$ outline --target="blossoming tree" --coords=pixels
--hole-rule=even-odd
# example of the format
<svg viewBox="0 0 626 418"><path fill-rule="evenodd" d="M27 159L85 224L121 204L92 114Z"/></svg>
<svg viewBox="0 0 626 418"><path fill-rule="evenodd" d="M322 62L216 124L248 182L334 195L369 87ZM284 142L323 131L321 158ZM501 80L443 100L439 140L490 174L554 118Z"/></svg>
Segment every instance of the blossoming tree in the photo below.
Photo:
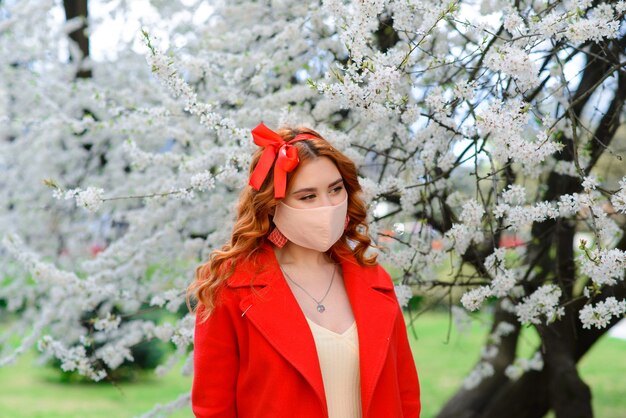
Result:
<svg viewBox="0 0 626 418"><path fill-rule="evenodd" d="M394 243L378 259L398 267L396 294L404 306L413 294L435 290L450 297L452 312L475 311L489 304L494 310L490 334L477 364L455 396L440 411L439 417L543 416L550 409L559 417L592 416L589 388L577 374L576 363L626 311L626 168L616 142L622 140L626 93L624 1L567 0L550 2L487 0L480 2L419 0L350 2L157 1L143 3L141 27L134 27L135 37L120 37L115 49L97 61L89 58L80 9L66 7L65 17L52 0L0 1L0 165L3 169L1 222L3 234L1 310L20 314L6 335L20 336L21 346L0 356L1 367L32 346L63 361L62 367L99 380L106 377L103 364L113 369L132 357L129 347L150 337L175 342L178 351L157 372L168 371L181 357L188 360L182 372L189 373L194 319L188 314L175 323L158 324L134 318L143 304L178 312L197 264L228 238L238 191L247 185L249 158L255 148L248 131L261 120L276 128L284 124L312 126L358 163L374 241ZM101 15L91 13L87 25L93 35L112 18L126 20L138 13L130 2L96 1ZM531 359L515 358L522 324L536 327L542 344ZM188 393L164 408L168 410L189 403ZM93 342L105 343L91 356L85 352ZM451 265L455 274L443 280L440 272ZM91 310L98 314L86 324L80 317ZM114 307L124 314L111 315Z"/></svg>

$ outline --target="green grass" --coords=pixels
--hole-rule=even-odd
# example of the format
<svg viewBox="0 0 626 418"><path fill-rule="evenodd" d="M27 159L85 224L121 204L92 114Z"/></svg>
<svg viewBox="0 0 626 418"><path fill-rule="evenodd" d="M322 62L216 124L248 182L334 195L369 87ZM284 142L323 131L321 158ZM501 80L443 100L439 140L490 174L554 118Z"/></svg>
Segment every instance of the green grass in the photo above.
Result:
<svg viewBox="0 0 626 418"><path fill-rule="evenodd" d="M0 369L0 417L27 418L43 417L50 418L89 417L123 418L141 415L157 403L166 404L191 388L191 377L181 377L178 367L162 378L146 372L136 383L120 383L118 387L108 384L95 384L63 383L55 370L35 365L36 352L31 351L20 358L16 364ZM463 378L476 362L480 348L488 329L485 325L475 322L470 333L461 336L453 326L447 342L448 320L446 313L430 312L420 316L415 325L415 335L409 329L409 335L421 383L423 412L422 418L433 418L439 409L461 384ZM626 341L604 336L581 361L578 368L584 380L592 387L595 416L605 418L622 417L626 406L626 380L622 379L626 372L626 362L622 362L626 347ZM529 356L538 341L533 329L525 329L523 333L525 343L521 347L523 355ZM188 407L171 416L176 418L193 417Z"/></svg>
<svg viewBox="0 0 626 418"><path fill-rule="evenodd" d="M16 364L0 369L0 416L18 418L67 418L71 417L118 418L138 416L148 411L157 403L165 404L176 399L181 394L190 390L191 378L179 375L180 366L162 377L157 377L151 372L141 372L139 382L118 383L116 387L109 383L66 383L61 381L60 373L49 367L42 367L35 364L37 353L33 350L22 356ZM193 416L189 407L171 416L177 418Z"/></svg>

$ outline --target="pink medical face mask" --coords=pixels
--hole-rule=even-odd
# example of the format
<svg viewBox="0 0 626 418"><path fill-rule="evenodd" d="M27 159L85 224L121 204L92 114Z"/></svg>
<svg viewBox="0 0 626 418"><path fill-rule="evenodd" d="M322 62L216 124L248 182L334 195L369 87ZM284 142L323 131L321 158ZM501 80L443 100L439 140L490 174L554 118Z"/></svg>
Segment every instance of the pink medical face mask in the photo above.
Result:
<svg viewBox="0 0 626 418"><path fill-rule="evenodd" d="M342 202L337 205L302 209L290 207L281 201L276 207L273 219L276 226L283 235L289 240L296 244L306 248L314 249L321 252L327 251L343 235L347 212L348 198L346 193L346 197Z"/></svg>

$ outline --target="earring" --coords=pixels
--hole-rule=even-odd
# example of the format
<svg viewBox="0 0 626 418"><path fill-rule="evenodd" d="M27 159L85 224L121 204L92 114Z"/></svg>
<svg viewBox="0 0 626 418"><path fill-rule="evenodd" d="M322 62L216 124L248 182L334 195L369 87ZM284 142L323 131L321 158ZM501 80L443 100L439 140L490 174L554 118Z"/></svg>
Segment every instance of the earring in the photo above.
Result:
<svg viewBox="0 0 626 418"><path fill-rule="evenodd" d="M348 229L347 228L349 223L350 218L349 215L346 215L346 219L344 225L344 231Z"/></svg>
<svg viewBox="0 0 626 418"><path fill-rule="evenodd" d="M285 245L288 240L276 226L270 234L269 234L267 238L279 248L281 248Z"/></svg>

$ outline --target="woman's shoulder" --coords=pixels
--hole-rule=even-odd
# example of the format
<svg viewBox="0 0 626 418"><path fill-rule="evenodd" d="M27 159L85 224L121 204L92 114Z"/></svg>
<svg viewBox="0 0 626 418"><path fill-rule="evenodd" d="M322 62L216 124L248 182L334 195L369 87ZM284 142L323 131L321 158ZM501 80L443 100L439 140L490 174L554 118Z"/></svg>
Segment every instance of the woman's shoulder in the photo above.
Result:
<svg viewBox="0 0 626 418"><path fill-rule="evenodd" d="M232 274L225 280L225 284L231 289L242 288L257 286L264 286L271 282L279 272L278 265L272 262L269 257L271 256L264 247L258 251L245 257L243 256L232 262L234 265Z"/></svg>
<svg viewBox="0 0 626 418"><path fill-rule="evenodd" d="M394 289L393 282L390 275L383 265L376 260L373 264L367 264L358 261L356 256L352 253L348 253L347 258L342 254L342 258L345 262L346 267L355 274L363 277L367 283L369 281L371 286L381 289L389 290ZM354 269L358 269L355 272Z"/></svg>

